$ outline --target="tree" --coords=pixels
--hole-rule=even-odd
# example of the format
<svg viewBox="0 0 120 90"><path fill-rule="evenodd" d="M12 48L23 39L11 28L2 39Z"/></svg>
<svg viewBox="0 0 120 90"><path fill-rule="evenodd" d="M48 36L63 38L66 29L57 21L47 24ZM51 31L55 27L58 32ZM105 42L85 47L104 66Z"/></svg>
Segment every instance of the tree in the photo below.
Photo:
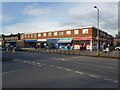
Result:
<svg viewBox="0 0 120 90"><path fill-rule="evenodd" d="M120 39L120 31L118 31L118 35L117 33L115 37L117 39Z"/></svg>
<svg viewBox="0 0 120 90"><path fill-rule="evenodd" d="M120 31L118 31L118 35L117 33L114 40L114 44L115 42L118 47L120 44Z"/></svg>

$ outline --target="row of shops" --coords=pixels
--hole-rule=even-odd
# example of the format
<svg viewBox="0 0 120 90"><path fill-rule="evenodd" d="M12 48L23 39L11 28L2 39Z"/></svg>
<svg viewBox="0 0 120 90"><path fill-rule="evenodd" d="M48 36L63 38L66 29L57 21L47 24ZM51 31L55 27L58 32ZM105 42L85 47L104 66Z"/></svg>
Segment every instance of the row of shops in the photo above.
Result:
<svg viewBox="0 0 120 90"><path fill-rule="evenodd" d="M13 35L15 34L7 35L2 35L2 46L8 47L10 46L14 47L27 48L44 48L55 49L72 50L90 50L90 51L99 49L103 49L107 46L110 45L108 46L112 45L113 41L113 37L107 33L94 27L82 27L82 28L66 30L54 31L46 32L34 33L26 34L24 33L20 34L20 33ZM97 36L97 32L99 32L99 36Z"/></svg>
<svg viewBox="0 0 120 90"><path fill-rule="evenodd" d="M20 43L19 45L17 41L17 44L15 44L19 47L34 48L43 48L56 49L69 50L67 49L71 50L75 49L82 50L91 50L89 51L96 50L97 48L97 41L96 39L92 37L86 37L88 38L84 37L78 38L80 37L76 38L56 38L42 39L34 40L36 39L30 40L23 40L19 41ZM102 41L104 40L99 40L99 45L101 50L102 49L106 46L108 45L108 41L106 40Z"/></svg>

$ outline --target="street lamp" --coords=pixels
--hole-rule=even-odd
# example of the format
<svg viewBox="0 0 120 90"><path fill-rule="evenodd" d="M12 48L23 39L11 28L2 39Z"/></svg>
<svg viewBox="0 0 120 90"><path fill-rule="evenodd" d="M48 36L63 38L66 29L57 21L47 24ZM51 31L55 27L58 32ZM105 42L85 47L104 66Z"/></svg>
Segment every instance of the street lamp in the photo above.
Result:
<svg viewBox="0 0 120 90"><path fill-rule="evenodd" d="M97 23L97 30L98 28L97 33L97 51L99 51L99 10L97 6L94 6L94 8L96 8L98 12Z"/></svg>

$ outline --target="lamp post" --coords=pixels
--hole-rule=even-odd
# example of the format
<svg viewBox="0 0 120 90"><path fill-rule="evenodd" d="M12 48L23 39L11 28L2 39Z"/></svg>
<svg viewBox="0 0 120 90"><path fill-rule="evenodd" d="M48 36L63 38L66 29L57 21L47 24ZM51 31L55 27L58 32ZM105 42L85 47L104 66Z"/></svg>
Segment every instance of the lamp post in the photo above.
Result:
<svg viewBox="0 0 120 90"><path fill-rule="evenodd" d="M97 51L99 51L99 8L96 6L93 7L96 8L98 12L97 23Z"/></svg>

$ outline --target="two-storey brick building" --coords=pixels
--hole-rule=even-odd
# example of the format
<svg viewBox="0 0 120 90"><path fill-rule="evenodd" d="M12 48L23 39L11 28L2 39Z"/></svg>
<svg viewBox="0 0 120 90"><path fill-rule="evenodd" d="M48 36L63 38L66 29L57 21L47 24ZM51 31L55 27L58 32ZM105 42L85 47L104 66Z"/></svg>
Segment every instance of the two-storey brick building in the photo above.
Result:
<svg viewBox="0 0 120 90"><path fill-rule="evenodd" d="M19 47L36 48L34 47L39 48L45 48L47 46L50 48L63 49L67 49L68 45L70 48L70 49L74 49L87 50L96 50L98 46L96 45L99 45L100 50L101 49L105 48L103 47L109 44L111 45L113 43L113 39L115 39L111 36L113 35L108 34L108 33L96 28L92 26L88 27L83 27L75 29L60 30L44 32L33 33L21 34L18 33L18 34L5 35L4 38L4 44L5 46L9 45L9 44L14 46L15 45ZM97 35L98 31L99 33L99 38ZM97 44L98 42L99 44Z"/></svg>
<svg viewBox="0 0 120 90"><path fill-rule="evenodd" d="M100 49L103 48L104 45L111 44L113 42L113 38L112 35L110 35L107 33L99 29L99 30L96 28L92 26L90 27L83 27L75 29L62 30L54 31L44 32L36 33L37 35L35 36L39 36L35 39L37 39L37 45L41 45L42 47L48 43L50 47L59 48L67 48L65 47L69 45L72 47L70 48L77 49L82 49L80 50L85 49L89 50L92 49L97 49L97 43L99 39L99 45ZM99 32L99 38L97 38L97 32Z"/></svg>

